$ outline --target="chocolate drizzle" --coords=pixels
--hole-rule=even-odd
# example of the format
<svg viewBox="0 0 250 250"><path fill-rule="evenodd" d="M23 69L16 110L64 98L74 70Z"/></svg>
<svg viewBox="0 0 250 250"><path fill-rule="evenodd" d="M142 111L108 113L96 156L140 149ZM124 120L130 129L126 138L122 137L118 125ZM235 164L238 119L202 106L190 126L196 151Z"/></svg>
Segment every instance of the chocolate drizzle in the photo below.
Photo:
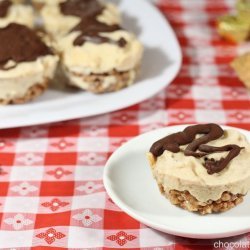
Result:
<svg viewBox="0 0 250 250"><path fill-rule="evenodd" d="M62 2L60 5L60 11L65 15L77 16L81 18L81 19L85 19L89 17L95 17L101 14L104 9L104 7L96 0L67 0L69 1Z"/></svg>
<svg viewBox="0 0 250 250"><path fill-rule="evenodd" d="M9 9L12 4L13 3L9 0L2 0L4 1L0 1L0 18L4 18L7 14Z"/></svg>
<svg viewBox="0 0 250 250"><path fill-rule="evenodd" d="M123 29L118 25L108 25L97 20L98 15L102 13L104 9L104 6L100 4L97 0L69 0L60 4L60 11L65 15L71 15L80 17L81 19L80 23L74 27L71 31L80 31L80 35L74 40L74 46L80 46L87 42L91 42L99 44L104 43L109 43L118 45L120 47L125 47L127 43L124 37L117 41L115 41L107 37L101 36L100 33L108 33Z"/></svg>
<svg viewBox="0 0 250 250"><path fill-rule="evenodd" d="M219 152L229 152L229 153L226 158L222 158L218 161L215 161L212 157L212 159L205 158L205 166L209 174L213 174L219 172L221 172L230 162L232 160L239 155L242 149L245 149L235 145L228 145L220 147L215 147L207 145L202 145L199 147L199 151L200 150L207 153L208 154Z"/></svg>
<svg viewBox="0 0 250 250"><path fill-rule="evenodd" d="M159 157L166 150L171 151L169 152L177 153L181 151L180 146L189 144L184 151L184 156L192 156L198 158L204 157L210 154L220 152L229 152L226 158L223 158L218 161L206 157L205 160L204 166L207 170L208 174L212 174L221 172L230 162L232 160L239 155L242 149L236 145L228 145L221 147L213 147L205 144L212 141L216 140L222 137L224 133L223 129L219 125L213 124L207 124L205 125L200 125L190 126L186 128L183 132L176 133L168 136L158 141L152 145L150 151L155 157ZM204 134L204 135L196 139L196 136L200 134Z"/></svg>
<svg viewBox="0 0 250 250"><path fill-rule="evenodd" d="M124 47L127 43L125 39L123 38L117 41L115 41L107 37L101 36L100 35L101 32L113 32L121 29L119 25L107 25L96 20L91 18L87 19L83 19L72 31L81 31L81 34L75 39L74 44L75 46L79 46L83 45L87 41L99 44L104 43L108 43L115 44L121 47Z"/></svg>
<svg viewBox="0 0 250 250"><path fill-rule="evenodd" d="M13 23L0 30L0 39L1 43L0 50L0 69L6 70L6 63L11 60L16 63L23 62L27 62L34 61L40 56L50 55L53 54L49 47L46 46L36 34L35 32L25 26L18 24Z"/></svg>

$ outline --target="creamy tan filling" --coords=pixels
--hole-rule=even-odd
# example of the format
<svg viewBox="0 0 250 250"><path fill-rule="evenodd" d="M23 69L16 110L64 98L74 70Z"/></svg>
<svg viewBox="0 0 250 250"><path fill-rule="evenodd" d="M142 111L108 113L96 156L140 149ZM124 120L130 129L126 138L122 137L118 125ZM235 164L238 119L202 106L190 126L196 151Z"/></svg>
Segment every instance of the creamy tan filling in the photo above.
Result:
<svg viewBox="0 0 250 250"><path fill-rule="evenodd" d="M109 72L115 69L120 72L128 71L134 68L139 65L143 54L143 47L141 43L136 39L134 35L128 32L123 30L119 30L111 33L103 33L103 35L108 37L117 42L120 38L124 38L127 42L127 46L121 48L117 45L108 43L98 44L87 42L80 46L74 46L73 42L79 33L75 32L65 37L58 40L58 48L62 53L62 63L71 71L75 73L83 74L87 75L93 73L99 74Z"/></svg>
<svg viewBox="0 0 250 250"><path fill-rule="evenodd" d="M228 130L223 138L207 144L209 145L220 146L231 144L235 144L246 148L241 151L239 156L232 160L230 164L222 172L211 175L207 174L207 170L203 166L204 159L201 159L185 156L182 151L176 154L165 150L164 154L157 158L156 164L153 167L153 174L159 184L163 185L165 191L174 190L183 191L188 190L198 201L205 202L209 200L216 200L220 199L223 192L227 191L233 194L246 194L250 188L250 144L244 136L235 130ZM218 160L227 155L227 153L214 153L208 157Z"/></svg>
<svg viewBox="0 0 250 250"><path fill-rule="evenodd" d="M13 22L25 25L32 28L33 26L34 28L34 23L35 17L34 12L31 6L22 5L16 4L17 5L13 5L9 8L7 16L3 18L0 18L0 28L5 27L9 24Z"/></svg>
<svg viewBox="0 0 250 250"><path fill-rule="evenodd" d="M53 77L57 64L58 60L58 56L52 56L48 55L48 56L38 58L35 62L27 62L19 63L15 68L4 71L0 69L0 99L10 99L17 98L25 96L26 93L29 88L37 84L42 83L47 79L49 79ZM11 65L10 61L8 64Z"/></svg>

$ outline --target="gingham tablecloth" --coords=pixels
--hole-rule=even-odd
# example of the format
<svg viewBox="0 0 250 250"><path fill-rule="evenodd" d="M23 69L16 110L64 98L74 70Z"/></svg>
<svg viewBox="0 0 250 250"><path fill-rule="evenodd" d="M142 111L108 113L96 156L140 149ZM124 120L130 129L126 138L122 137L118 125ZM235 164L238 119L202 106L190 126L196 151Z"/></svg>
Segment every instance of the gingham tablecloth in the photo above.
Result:
<svg viewBox="0 0 250 250"><path fill-rule="evenodd" d="M127 248L142 249L213 249L213 241L199 240L191 240L172 236L155 231L136 221L121 211L106 194L103 186L102 177L104 165L111 153L123 143L139 134L158 128L175 124L212 122L236 126L250 130L250 96L248 91L236 77L228 64L240 50L245 48L240 48L221 40L214 29L215 18L229 11L234 6L235 0L206 0L164 0L159 3L159 7L168 18L176 31L184 53L184 62L179 76L169 88L151 99L139 104L121 111L92 118L66 122L50 125L0 131L0 162L1 166L0 179L0 219L1 223L0 238L0 248L34 249L44 247L76 249L123 249ZM248 236L244 235L226 240L234 242L239 241L244 242L248 241Z"/></svg>

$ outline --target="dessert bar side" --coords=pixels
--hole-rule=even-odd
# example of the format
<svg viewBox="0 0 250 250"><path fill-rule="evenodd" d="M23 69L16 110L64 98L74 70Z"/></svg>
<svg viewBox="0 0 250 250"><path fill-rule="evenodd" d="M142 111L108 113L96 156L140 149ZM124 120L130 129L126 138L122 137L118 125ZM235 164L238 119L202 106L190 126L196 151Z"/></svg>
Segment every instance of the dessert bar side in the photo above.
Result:
<svg viewBox="0 0 250 250"><path fill-rule="evenodd" d="M162 194L168 198L170 202L183 208L189 211L196 212L203 214L222 212L226 211L234 207L243 201L243 198L250 189L250 170L248 165L250 161L250 144L242 134L235 130L228 130L224 131L219 125L213 124L188 126L184 131L167 136L156 142L152 146L148 154L148 158L152 171L153 175L156 180Z"/></svg>
<svg viewBox="0 0 250 250"><path fill-rule="evenodd" d="M35 32L26 26L20 24L12 23L4 28L0 29L0 39L1 43L0 50L0 85L1 89L0 96L0 104L21 104L32 100L42 94L47 89L50 79L52 79L57 66L58 58L53 52L40 38Z"/></svg>
<svg viewBox="0 0 250 250"><path fill-rule="evenodd" d="M95 93L101 93L117 91L134 83L136 77L140 67L143 50L141 43L137 40L133 34L121 28L120 19L120 15L114 5L110 4L102 4L98 1L94 0L78 1L80 0L73 0L60 3L59 5L47 6L42 10L43 16L47 27L51 27L48 31L55 37L57 50L61 55L61 66L70 85ZM72 27L62 27L53 26L53 21L49 14L49 10L56 15L61 20L66 20L73 17L75 21L78 20L76 26L72 20Z"/></svg>

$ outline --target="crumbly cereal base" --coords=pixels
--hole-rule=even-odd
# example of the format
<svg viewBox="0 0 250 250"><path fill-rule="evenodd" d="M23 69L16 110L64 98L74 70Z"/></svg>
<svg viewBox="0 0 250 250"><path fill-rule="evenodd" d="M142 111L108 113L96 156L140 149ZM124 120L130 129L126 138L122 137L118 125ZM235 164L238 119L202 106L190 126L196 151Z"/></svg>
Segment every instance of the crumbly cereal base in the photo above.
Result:
<svg viewBox="0 0 250 250"><path fill-rule="evenodd" d="M104 74L98 74L82 75L74 73L73 75L81 78L83 82L88 83L88 87L85 90L98 94L111 92L115 92L129 86L133 84L135 79L138 74L139 70L139 67L136 69L124 72L119 72L115 70L112 71ZM115 83L106 85L105 83L105 79L109 77L111 76L115 78ZM74 83L68 83L71 85L75 86L75 84ZM70 78L69 81L70 82Z"/></svg>
<svg viewBox="0 0 250 250"><path fill-rule="evenodd" d="M28 90L24 96L19 98L11 99L0 99L0 105L17 104L23 104L28 102L36 98L42 94L48 87L48 80L47 80L42 83L37 84L28 89Z"/></svg>
<svg viewBox="0 0 250 250"><path fill-rule="evenodd" d="M200 202L193 196L187 191L182 191L170 190L169 193L165 193L162 186L161 185L160 190L168 199L169 199L171 203L191 212L197 212L203 215L214 213L218 213L228 211L242 202L243 202L243 196L242 194L238 194L234 195L232 193L228 192L224 192L221 197L221 198L216 201L208 200L210 201L204 202Z"/></svg>

